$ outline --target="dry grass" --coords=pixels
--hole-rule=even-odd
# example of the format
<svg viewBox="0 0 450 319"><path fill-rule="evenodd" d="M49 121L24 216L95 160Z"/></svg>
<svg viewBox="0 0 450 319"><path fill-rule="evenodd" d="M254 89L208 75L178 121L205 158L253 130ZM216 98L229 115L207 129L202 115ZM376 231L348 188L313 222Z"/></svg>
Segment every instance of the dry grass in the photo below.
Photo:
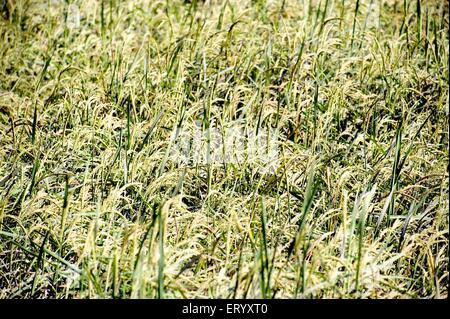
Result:
<svg viewBox="0 0 450 319"><path fill-rule="evenodd" d="M448 235L449 231L448 64L448 7L439 1L375 1L283 1L129 1L71 1L81 12L80 27L73 25L66 1L7 1L0 22L0 297L7 298L440 298L448 295ZM180 125L191 129L197 122L239 126L251 129L272 127L279 130L279 167L275 173L262 173L257 163L245 162L222 165L179 165L167 157L172 128Z"/></svg>

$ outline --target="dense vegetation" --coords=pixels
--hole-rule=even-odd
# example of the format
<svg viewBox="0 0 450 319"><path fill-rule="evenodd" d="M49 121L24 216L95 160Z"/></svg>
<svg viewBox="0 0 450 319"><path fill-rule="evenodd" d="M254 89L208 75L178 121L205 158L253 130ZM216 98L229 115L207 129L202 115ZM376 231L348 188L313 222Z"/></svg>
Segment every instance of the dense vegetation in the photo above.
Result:
<svg viewBox="0 0 450 319"><path fill-rule="evenodd" d="M0 25L0 298L440 298L448 295L449 174L448 103L449 8L447 1L389 0L319 0L93 1L9 1L2 1ZM224 163L177 163L170 155L176 127L191 128L199 123L204 130L212 125L220 130L231 126L254 130L272 128L278 131L278 160L275 172L261 170L261 163L244 160Z"/></svg>

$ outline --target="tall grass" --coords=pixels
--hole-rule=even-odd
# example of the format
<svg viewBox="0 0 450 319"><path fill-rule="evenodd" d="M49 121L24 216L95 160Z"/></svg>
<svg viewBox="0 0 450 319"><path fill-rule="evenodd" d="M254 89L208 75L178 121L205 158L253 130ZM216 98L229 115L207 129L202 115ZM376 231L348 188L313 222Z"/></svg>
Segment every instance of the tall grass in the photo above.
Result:
<svg viewBox="0 0 450 319"><path fill-rule="evenodd" d="M448 103L449 7L445 1L387 0L333 1L329 0L225 1L93 1L7 1L0 14L0 298L440 298L448 296L448 234L449 230L448 179ZM199 127L203 130L235 127L256 132L275 128L278 133L278 166L271 171L247 158L219 164L212 161L180 163L171 155L182 131L193 131ZM80 11L80 26L71 25L70 5ZM215 151L211 135L206 136L206 150ZM238 158L239 149L231 157Z"/></svg>

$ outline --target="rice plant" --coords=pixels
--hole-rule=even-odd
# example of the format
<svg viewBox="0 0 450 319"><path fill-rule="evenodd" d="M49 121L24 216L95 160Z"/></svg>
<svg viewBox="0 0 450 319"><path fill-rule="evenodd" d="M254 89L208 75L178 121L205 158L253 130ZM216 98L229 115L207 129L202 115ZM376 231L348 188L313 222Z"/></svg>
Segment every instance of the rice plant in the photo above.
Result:
<svg viewBox="0 0 450 319"><path fill-rule="evenodd" d="M449 7L447 1L393 0L137 0L131 1L107 0L3 0L0 11L0 298L444 298L448 297L449 168Z"/></svg>

